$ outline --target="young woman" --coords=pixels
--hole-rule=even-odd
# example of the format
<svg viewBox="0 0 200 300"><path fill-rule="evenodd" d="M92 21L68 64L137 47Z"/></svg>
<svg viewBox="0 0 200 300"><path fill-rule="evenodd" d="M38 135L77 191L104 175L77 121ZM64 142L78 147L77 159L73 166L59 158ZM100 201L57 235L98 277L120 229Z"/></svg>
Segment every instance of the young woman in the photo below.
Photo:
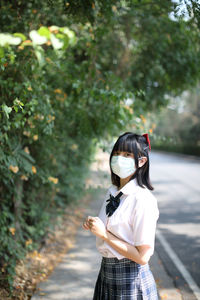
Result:
<svg viewBox="0 0 200 300"><path fill-rule="evenodd" d="M158 300L156 285L148 264L150 258L154 251L154 245L156 225L159 214L156 199L150 190L153 190L149 177L149 152L151 148L148 134L140 135L128 132L126 132L117 139L110 156L110 167L112 184L107 192L98 217L94 217L88 216L83 224L83 228L92 232L96 237L96 245L98 250L102 256L101 266L94 290L93 300Z"/></svg>

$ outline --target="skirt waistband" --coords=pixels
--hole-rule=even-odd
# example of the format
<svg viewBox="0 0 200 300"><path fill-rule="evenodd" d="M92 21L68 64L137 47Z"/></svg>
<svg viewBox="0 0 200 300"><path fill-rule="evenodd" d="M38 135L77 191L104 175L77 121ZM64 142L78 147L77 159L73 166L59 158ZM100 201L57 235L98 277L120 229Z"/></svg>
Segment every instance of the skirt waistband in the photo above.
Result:
<svg viewBox="0 0 200 300"><path fill-rule="evenodd" d="M127 258L118 259L117 257L104 257L103 255L102 260L106 262L112 262L110 263L114 262L112 263L119 262L130 262L131 260Z"/></svg>
<svg viewBox="0 0 200 300"><path fill-rule="evenodd" d="M133 266L133 265L137 266L137 268L147 269L149 268L149 264L148 263L144 265L141 265L127 258L123 258L119 260L118 258L114 257L102 257L102 263L105 264L129 264Z"/></svg>

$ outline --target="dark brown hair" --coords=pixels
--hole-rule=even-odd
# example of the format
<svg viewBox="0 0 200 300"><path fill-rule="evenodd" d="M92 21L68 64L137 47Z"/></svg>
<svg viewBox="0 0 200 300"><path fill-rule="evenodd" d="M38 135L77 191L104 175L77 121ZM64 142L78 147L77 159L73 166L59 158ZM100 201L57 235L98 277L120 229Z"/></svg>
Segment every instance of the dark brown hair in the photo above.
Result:
<svg viewBox="0 0 200 300"><path fill-rule="evenodd" d="M129 132L127 132L121 135L120 135L118 139L114 145L110 155L110 164L111 176L111 180L114 185L118 187L120 186L120 180L119 176L118 176L112 172L111 165L111 159L114 153L115 152L120 151L132 153L134 156L136 171L130 179L129 181L135 178L137 178L138 185L142 187L143 189L145 185L149 190L153 190L154 189L150 182L149 173L149 169L150 165L149 160L149 147L146 139L144 136ZM144 157L144 155L147 159L146 163L143 166L138 168L138 162L140 157Z"/></svg>

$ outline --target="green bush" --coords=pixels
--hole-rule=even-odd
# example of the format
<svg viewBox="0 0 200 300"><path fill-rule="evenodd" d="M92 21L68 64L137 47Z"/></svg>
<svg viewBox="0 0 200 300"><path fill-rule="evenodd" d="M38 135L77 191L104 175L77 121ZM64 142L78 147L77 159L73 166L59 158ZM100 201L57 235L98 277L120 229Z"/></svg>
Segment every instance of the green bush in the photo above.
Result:
<svg viewBox="0 0 200 300"><path fill-rule="evenodd" d="M30 247L26 247L27 241L31 239L35 248L46 232L51 215L57 208L65 206L69 201L76 201L81 195L84 188L84 182L98 139L104 135L106 131L115 131L127 122L131 116L130 111L121 102L130 95L124 90L121 81L111 72L105 72L106 84L101 81L97 81L92 84L85 75L89 62L82 61L77 65L75 61L74 47L82 47L82 39L78 40L78 46L74 46L77 39L72 31L67 28L53 27L42 27L35 31L31 43L23 37L14 42L18 44L16 49L12 46L14 35L1 34L2 53L1 64L2 74L0 79L2 103L1 108L0 158L1 194L1 210L4 214L1 220L0 235L1 249L0 247L1 267L3 271L2 284L12 286L12 282L16 261L22 257ZM52 43L52 32L57 32ZM46 43L43 47L37 43ZM65 42L66 38L68 40L67 49ZM45 48L50 44L53 48Z"/></svg>

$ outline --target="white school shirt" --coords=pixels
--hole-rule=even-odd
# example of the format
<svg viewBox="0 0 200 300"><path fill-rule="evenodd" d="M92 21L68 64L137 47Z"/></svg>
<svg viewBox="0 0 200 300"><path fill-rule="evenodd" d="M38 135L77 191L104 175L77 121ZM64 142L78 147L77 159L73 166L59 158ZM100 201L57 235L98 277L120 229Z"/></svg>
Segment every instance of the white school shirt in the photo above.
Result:
<svg viewBox="0 0 200 300"><path fill-rule="evenodd" d="M110 186L107 192L98 216L103 222L108 230L120 239L124 240L130 244L135 246L144 245L151 245L151 256L154 251L155 233L157 220L159 216L159 212L157 204L157 200L154 196L149 189L140 187L137 182L137 178L134 178L125 185L122 189L118 190L114 184ZM103 257L116 257L121 260L124 256L120 254L110 246L102 239L96 236L96 245L97 249ZM115 211L112 216L108 217L106 214L106 206L108 202L106 201L111 193L114 197L121 191L123 194L120 199L120 203L118 207Z"/></svg>

